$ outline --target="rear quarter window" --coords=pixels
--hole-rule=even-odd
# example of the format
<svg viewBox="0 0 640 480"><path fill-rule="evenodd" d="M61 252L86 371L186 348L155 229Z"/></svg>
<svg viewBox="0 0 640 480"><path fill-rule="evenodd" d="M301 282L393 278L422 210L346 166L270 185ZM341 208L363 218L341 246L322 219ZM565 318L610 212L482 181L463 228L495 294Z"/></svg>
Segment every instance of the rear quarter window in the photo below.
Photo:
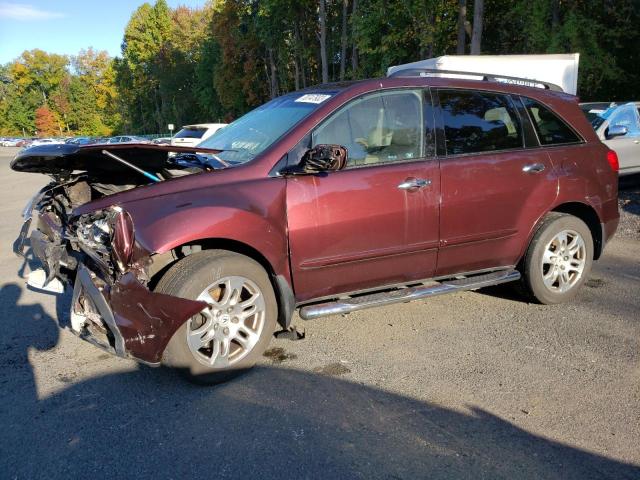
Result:
<svg viewBox="0 0 640 480"><path fill-rule="evenodd" d="M548 108L540 103L525 97L520 97L528 113L532 123L536 131L540 144L544 146L579 143L583 140L557 115Z"/></svg>
<svg viewBox="0 0 640 480"><path fill-rule="evenodd" d="M441 108L446 140L446 153L450 155L465 154L504 150L523 148L523 134L518 113L510 97L505 95L488 92L452 90L438 90L438 94Z"/></svg>

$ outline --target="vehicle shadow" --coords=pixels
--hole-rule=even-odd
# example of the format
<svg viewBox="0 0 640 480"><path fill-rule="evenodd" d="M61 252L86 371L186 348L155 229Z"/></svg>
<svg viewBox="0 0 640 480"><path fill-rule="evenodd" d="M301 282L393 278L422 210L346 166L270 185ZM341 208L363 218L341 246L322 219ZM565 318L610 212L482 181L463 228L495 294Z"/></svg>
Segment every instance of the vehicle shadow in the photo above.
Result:
<svg viewBox="0 0 640 480"><path fill-rule="evenodd" d="M187 383L171 371L141 367L133 371L102 375L65 386L70 380L61 379L59 391L39 399L27 351L31 348L49 348L59 340L56 324L38 305L19 305L19 288L12 284L2 287L0 299L5 326L2 344L0 423L4 428L0 438L0 471L5 478L73 478L89 476L99 478L413 478L489 478L628 479L640 477L640 467L583 451L530 433L482 409L470 407L468 414L334 377L272 366L261 366L226 384L215 387L199 387ZM16 364L22 364L32 374L15 376ZM37 322L36 328L24 328L25 322Z"/></svg>
<svg viewBox="0 0 640 480"><path fill-rule="evenodd" d="M0 286L0 317L2 321L2 333L0 337L0 359L2 392L6 394L7 375L12 377L11 382L19 382L21 389L21 401L32 403L37 400L33 370L28 357L30 349L43 350L49 350L55 347L59 339L59 329L54 319L46 313L43 307L39 304L24 305L19 303L22 292L21 287L13 282ZM9 406L3 402L0 412L0 417ZM38 335L28 335L29 331L37 331ZM4 429L7 425L3 420L0 424ZM27 323L29 328L24 328Z"/></svg>
<svg viewBox="0 0 640 480"><path fill-rule="evenodd" d="M477 293L488 296L520 303L527 303L531 300L525 295L520 287L519 282L509 282L509 283L485 287L475 291Z"/></svg>

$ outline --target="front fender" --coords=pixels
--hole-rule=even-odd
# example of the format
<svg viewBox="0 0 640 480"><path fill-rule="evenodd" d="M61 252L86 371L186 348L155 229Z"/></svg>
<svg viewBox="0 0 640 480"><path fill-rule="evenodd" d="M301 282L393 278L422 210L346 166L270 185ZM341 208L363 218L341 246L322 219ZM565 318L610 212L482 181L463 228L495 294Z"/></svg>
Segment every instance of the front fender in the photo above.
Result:
<svg viewBox="0 0 640 480"><path fill-rule="evenodd" d="M282 275L290 282L286 225L285 180L268 178L231 185L218 185L214 187L147 199L122 205L132 217L136 241L140 247L150 253L161 254L181 245L208 239L224 239L244 243L257 251L267 259L277 275Z"/></svg>

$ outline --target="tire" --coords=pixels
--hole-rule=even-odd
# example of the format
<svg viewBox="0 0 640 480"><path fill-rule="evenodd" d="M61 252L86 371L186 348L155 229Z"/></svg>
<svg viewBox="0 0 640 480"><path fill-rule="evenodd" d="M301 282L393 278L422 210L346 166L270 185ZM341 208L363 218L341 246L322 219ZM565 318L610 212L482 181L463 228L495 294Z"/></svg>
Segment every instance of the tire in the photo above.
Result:
<svg viewBox="0 0 640 480"><path fill-rule="evenodd" d="M216 384L226 381L251 368L265 351L275 330L278 311L276 298L268 274L259 263L245 256L225 250L207 250L190 255L173 265L159 281L155 291L188 299L203 299L212 306L181 325L170 340L164 352L162 361L163 365L176 369L193 382L203 384Z"/></svg>
<svg viewBox="0 0 640 480"><path fill-rule="evenodd" d="M542 304L558 304L572 300L577 294L581 286L589 276L593 261L594 249L591 231L583 221L572 215L556 212L550 212L543 220L529 245L521 266L522 284L525 294L535 301ZM567 236L563 245L563 235Z"/></svg>

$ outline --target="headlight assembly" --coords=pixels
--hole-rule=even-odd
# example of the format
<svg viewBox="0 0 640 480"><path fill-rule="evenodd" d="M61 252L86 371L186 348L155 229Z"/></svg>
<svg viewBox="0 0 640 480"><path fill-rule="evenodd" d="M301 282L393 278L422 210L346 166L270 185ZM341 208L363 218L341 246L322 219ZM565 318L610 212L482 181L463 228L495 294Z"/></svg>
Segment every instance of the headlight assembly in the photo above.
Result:
<svg viewBox="0 0 640 480"><path fill-rule="evenodd" d="M81 244L93 249L98 250L105 248L112 238L112 231L108 212L99 212L94 214L81 216L77 224L77 237Z"/></svg>
<svg viewBox="0 0 640 480"><path fill-rule="evenodd" d="M134 244L134 233L132 220L129 214L120 207L115 206L108 209L81 216L77 222L76 235L81 245L103 255L108 255L114 260L118 268L122 272L126 271L131 260Z"/></svg>

